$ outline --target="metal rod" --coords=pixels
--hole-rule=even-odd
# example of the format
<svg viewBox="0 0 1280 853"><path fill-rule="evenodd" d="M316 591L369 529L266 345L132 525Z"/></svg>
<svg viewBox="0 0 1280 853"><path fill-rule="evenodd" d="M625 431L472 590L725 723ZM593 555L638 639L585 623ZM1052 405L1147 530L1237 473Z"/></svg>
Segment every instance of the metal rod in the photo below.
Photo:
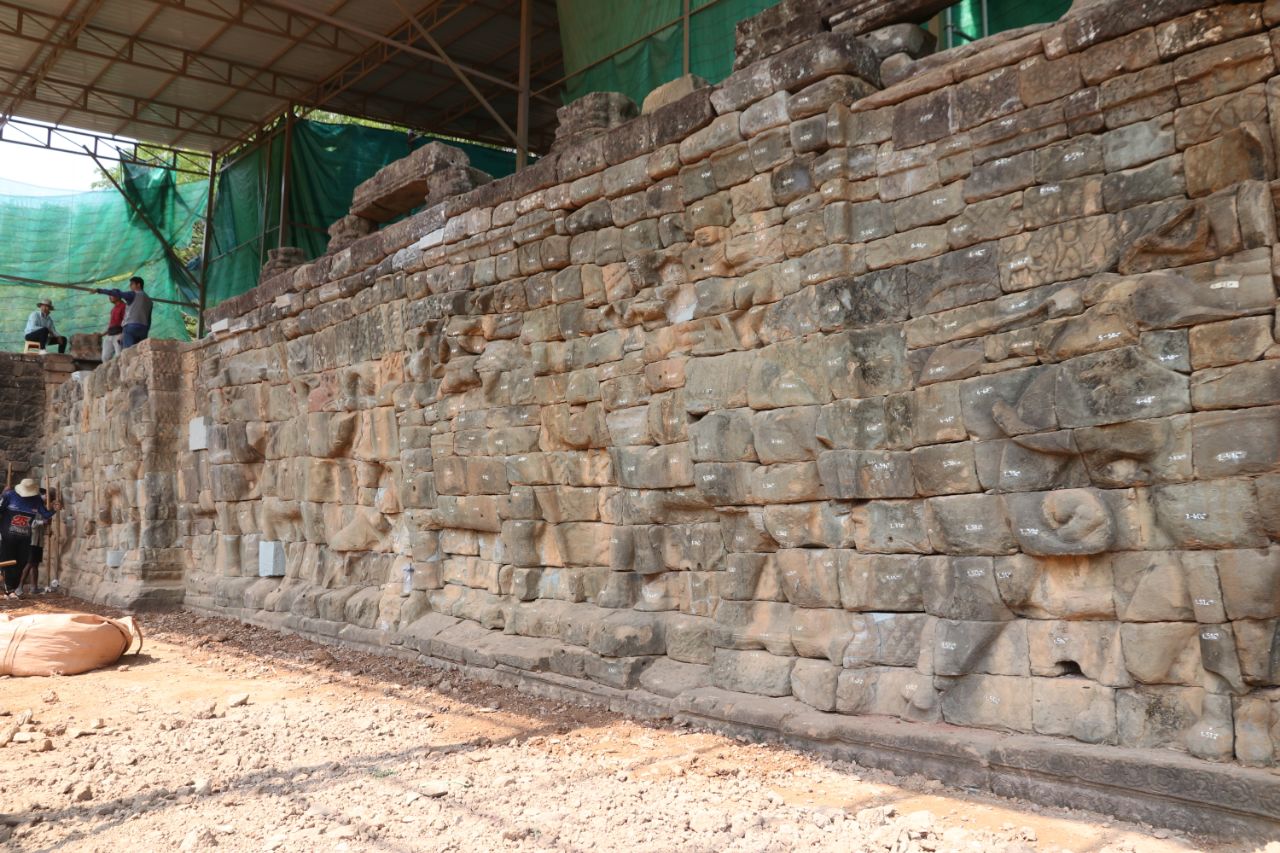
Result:
<svg viewBox="0 0 1280 853"><path fill-rule="evenodd" d="M683 0L683 54L682 73L686 75L690 74L690 0Z"/></svg>
<svg viewBox="0 0 1280 853"><path fill-rule="evenodd" d="M22 285L33 285L91 293L96 293L96 288L75 284L55 282L28 278L4 273L0 273L0 279L8 280ZM197 308L198 304L188 302L151 297L153 302L166 304L189 308Z"/></svg>
<svg viewBox="0 0 1280 853"><path fill-rule="evenodd" d="M292 105L286 112L283 142L284 147L281 182L280 187L280 212L279 229L277 237L277 248L284 248L288 227L289 205L288 193L290 189L291 157L293 126L295 118Z"/></svg>
<svg viewBox="0 0 1280 853"><path fill-rule="evenodd" d="M93 158L101 171L119 192L134 211L158 240L170 262L175 266L194 288L198 289L198 283L193 278L190 273L177 257L165 237L154 224L146 213L125 191L96 156L86 146L85 151Z"/></svg>
<svg viewBox="0 0 1280 853"><path fill-rule="evenodd" d="M274 138L266 144L265 156L260 160L258 171L258 187L261 195L260 216L260 225L258 237L258 261L257 265L259 272L265 264L266 238L268 230L269 209L271 194L268 189L270 182L271 172L272 150L274 143Z"/></svg>
<svg viewBox="0 0 1280 853"><path fill-rule="evenodd" d="M531 42L532 0L520 0L519 67L518 84L519 88L517 113L516 170L524 169L528 162L528 154Z"/></svg>
<svg viewBox="0 0 1280 853"><path fill-rule="evenodd" d="M392 0L397 9L409 19L419 34L447 65L463 85L481 104L494 120L514 142L518 139L517 133L507 123L469 78L468 74L464 69L451 59L425 26L418 21L416 16L411 12L398 0Z"/></svg>
<svg viewBox="0 0 1280 853"><path fill-rule="evenodd" d="M296 0L258 0L266 5L284 9L309 18L327 23L339 29L355 34L372 41L379 42L431 61L452 66L452 61L447 58L416 47L405 42L395 40L359 26L352 22L321 13ZM509 81L467 66L460 66L465 71L475 77L493 82L511 90L518 88ZM416 16L409 16L416 22ZM435 39L429 39L429 43L433 43Z"/></svg>
<svg viewBox="0 0 1280 853"><path fill-rule="evenodd" d="M210 262L210 250L212 246L214 201L217 175L217 154L211 154L208 175L208 188L205 219L205 226L202 243L201 258L201 271L199 285L199 299L197 325L197 339L203 338L205 330L204 325L204 314L207 307L207 287Z"/></svg>

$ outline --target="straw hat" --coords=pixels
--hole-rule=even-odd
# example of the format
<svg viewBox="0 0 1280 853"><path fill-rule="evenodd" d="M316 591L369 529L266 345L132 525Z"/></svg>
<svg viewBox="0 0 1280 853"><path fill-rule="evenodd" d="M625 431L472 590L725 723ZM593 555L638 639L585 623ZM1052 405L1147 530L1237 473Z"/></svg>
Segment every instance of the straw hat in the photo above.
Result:
<svg viewBox="0 0 1280 853"><path fill-rule="evenodd" d="M46 298L37 303L37 307L44 306L49 306L50 311L55 310L52 301Z"/></svg>
<svg viewBox="0 0 1280 853"><path fill-rule="evenodd" d="M19 482L15 488L16 493L21 496L27 498L35 496L39 493L39 486L37 480L30 478L25 478Z"/></svg>

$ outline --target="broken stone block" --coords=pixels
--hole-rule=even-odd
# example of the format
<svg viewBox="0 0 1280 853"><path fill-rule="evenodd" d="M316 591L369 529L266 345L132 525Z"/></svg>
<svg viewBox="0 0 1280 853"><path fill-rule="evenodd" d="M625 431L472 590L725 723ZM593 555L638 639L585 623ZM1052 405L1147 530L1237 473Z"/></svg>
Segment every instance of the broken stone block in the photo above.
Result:
<svg viewBox="0 0 1280 853"><path fill-rule="evenodd" d="M641 115L648 115L663 107L673 104L696 91L707 86L707 81L697 75L686 74L659 86L652 90L645 97L640 110Z"/></svg>
<svg viewBox="0 0 1280 853"><path fill-rule="evenodd" d="M876 56L882 62L890 56L897 54L905 54L912 59L918 59L933 52L937 43L935 35L927 30L912 23L890 24L861 35L859 39L869 46ZM848 24L840 25L847 28Z"/></svg>
<svg viewBox="0 0 1280 853"><path fill-rule="evenodd" d="M796 654L790 635L792 607L783 601L722 601L716 610L712 641L716 648L729 648L741 650L765 649L772 653L783 656Z"/></svg>
<svg viewBox="0 0 1280 853"><path fill-rule="evenodd" d="M437 142L432 142L416 150L406 157L392 163L355 188L350 214L374 222L387 222L423 204L429 192L429 177L434 172L451 167L468 167L467 155L459 149Z"/></svg>
<svg viewBox="0 0 1280 853"><path fill-rule="evenodd" d="M1269 767L1275 765L1276 751L1270 734L1276 719L1275 703L1266 697L1242 697L1236 704L1234 723L1236 756L1241 763L1247 766Z"/></svg>
<svg viewBox="0 0 1280 853"><path fill-rule="evenodd" d="M591 627L589 648L599 655L618 658L645 655L662 655L666 652L665 635L665 623L658 615L631 611L620 611L609 614Z"/></svg>
<svg viewBox="0 0 1280 853"><path fill-rule="evenodd" d="M557 108L556 142L552 150L558 150L570 139L580 139L605 132L624 123L638 114L637 106L629 97L617 92L592 92L564 106Z"/></svg>

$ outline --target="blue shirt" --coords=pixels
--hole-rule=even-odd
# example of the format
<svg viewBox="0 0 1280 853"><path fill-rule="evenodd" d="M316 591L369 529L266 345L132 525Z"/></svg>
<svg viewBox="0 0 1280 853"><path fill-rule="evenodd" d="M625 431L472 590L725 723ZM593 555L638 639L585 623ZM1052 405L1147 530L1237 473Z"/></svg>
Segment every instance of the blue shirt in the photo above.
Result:
<svg viewBox="0 0 1280 853"><path fill-rule="evenodd" d="M57 336L51 314L47 315L38 308L29 315L23 335L29 334L42 328L48 329L50 336Z"/></svg>
<svg viewBox="0 0 1280 853"><path fill-rule="evenodd" d="M9 490L0 495L0 536L7 538L16 538L27 539L31 537L32 523L38 516L48 521L55 513L47 507L42 497L38 494L31 497L22 497L13 490Z"/></svg>

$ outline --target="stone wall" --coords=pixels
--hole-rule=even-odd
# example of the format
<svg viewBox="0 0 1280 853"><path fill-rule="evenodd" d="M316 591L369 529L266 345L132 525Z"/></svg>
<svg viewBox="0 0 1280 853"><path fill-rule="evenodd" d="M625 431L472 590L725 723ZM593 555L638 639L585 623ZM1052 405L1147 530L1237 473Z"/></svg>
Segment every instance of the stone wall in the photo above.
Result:
<svg viewBox="0 0 1280 853"><path fill-rule="evenodd" d="M58 519L57 567L61 569L61 581L77 595L108 604L140 608L173 605L182 602L184 567L193 560L187 531L179 529L179 518L197 509L179 496L177 442L184 434L184 411L189 405L190 382L184 382L184 356L178 341L147 340L94 370L77 372L50 394L51 423L45 436L47 470L62 492L66 507Z"/></svg>
<svg viewBox="0 0 1280 853"><path fill-rule="evenodd" d="M13 484L28 476L40 477L43 473L39 466L43 455L47 396L73 371L73 363L69 355L0 353L0 478L10 472Z"/></svg>
<svg viewBox="0 0 1280 853"><path fill-rule="evenodd" d="M75 591L172 589L183 554L186 606L324 638L458 663L521 683L594 691L615 701L835 744L854 757L1014 793L1204 829L1264 822L1280 814L1280 785L1270 773L1280 742L1280 352L1276 344L1275 225L1276 24L1280 4L1096 3L1057 23L931 57L881 56L856 33L820 33L665 106L383 230L341 241L341 250L279 275L211 313L215 336L186 350L192 370L178 381L175 352L133 352L59 394L68 416L57 452L80 473ZM1025 736L952 739L943 723ZM102 570L108 550L124 550L129 569Z"/></svg>

